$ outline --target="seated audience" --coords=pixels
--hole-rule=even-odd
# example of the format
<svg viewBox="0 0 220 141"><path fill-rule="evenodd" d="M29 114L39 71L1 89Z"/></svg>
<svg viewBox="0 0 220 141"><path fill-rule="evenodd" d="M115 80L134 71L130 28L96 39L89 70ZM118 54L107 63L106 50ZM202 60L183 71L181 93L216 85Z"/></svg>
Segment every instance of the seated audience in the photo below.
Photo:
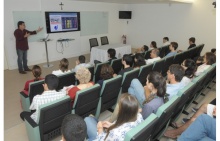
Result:
<svg viewBox="0 0 220 141"><path fill-rule="evenodd" d="M145 85L144 88L138 79L133 79L130 86L128 90L128 93L136 97L139 103L142 108L142 115L145 120L151 113L156 113L157 109L162 105L164 104L164 97L166 93L166 81L160 73L156 72L150 72L147 77L146 87Z"/></svg>
<svg viewBox="0 0 220 141"><path fill-rule="evenodd" d="M211 118L210 116L203 114L202 114L184 131L178 139L178 141L198 141L196 140L205 141L215 141L216 139L216 118Z"/></svg>
<svg viewBox="0 0 220 141"><path fill-rule="evenodd" d="M116 55L116 50L112 48L111 48L107 50L109 60L108 61L111 65L111 61L114 59L116 59L118 58L114 56ZM100 61L96 60L94 60L94 64L102 63Z"/></svg>
<svg viewBox="0 0 220 141"><path fill-rule="evenodd" d="M212 48L211 51L212 53L216 55L216 48Z"/></svg>
<svg viewBox="0 0 220 141"><path fill-rule="evenodd" d="M188 85L189 83L190 82L191 82L194 76L195 70L196 72L197 67L196 63L191 59L186 59L186 61L185 59L181 65L184 69L185 70L185 74L181 81L181 84L182 82L184 86Z"/></svg>
<svg viewBox="0 0 220 141"><path fill-rule="evenodd" d="M63 58L60 62L59 66L59 70L53 71L52 74L57 75L65 74L66 73L70 72L72 71L68 70L69 62L66 58Z"/></svg>
<svg viewBox="0 0 220 141"><path fill-rule="evenodd" d="M136 55L135 53L134 62L134 68L139 68L144 65L146 65L145 59L143 55L141 53L137 53Z"/></svg>
<svg viewBox="0 0 220 141"><path fill-rule="evenodd" d="M83 89L88 88L94 85L94 83L93 82L89 82L91 78L91 74L89 70L88 69L84 67L80 67L77 71L75 76L78 81L79 79L79 82L80 84L71 88L72 89L67 90L67 92L70 97L72 101L71 104L72 102L72 106L73 105L75 98L77 90L78 91Z"/></svg>
<svg viewBox="0 0 220 141"><path fill-rule="evenodd" d="M164 37L163 40L163 46L165 46L170 45L169 38L168 37Z"/></svg>
<svg viewBox="0 0 220 141"><path fill-rule="evenodd" d="M150 46L149 50L156 49L157 47L157 43L154 41L152 41L150 45Z"/></svg>
<svg viewBox="0 0 220 141"><path fill-rule="evenodd" d="M41 79L41 74L42 72L40 66L36 65L34 65L32 69L32 73L35 78L31 80L26 81L23 92L27 95L28 95L29 89L29 84L32 82L38 81L43 79L42 77Z"/></svg>
<svg viewBox="0 0 220 141"><path fill-rule="evenodd" d="M100 121L98 122L95 118L90 116L85 118L84 120L85 120L87 127L88 140L90 141L97 140L103 141L106 140L106 141L110 140L124 141L126 133L137 126L138 125L143 121L142 115L138 112L139 105L137 99L134 97L128 94L123 94L120 98L118 102L119 108L117 119L115 122L111 123L107 121ZM106 128L106 132L105 130Z"/></svg>
<svg viewBox="0 0 220 141"><path fill-rule="evenodd" d="M131 67L133 62L133 60L131 56L127 54L125 54L122 59L122 63L124 67L125 68L121 70L118 74L118 75L122 75L122 77L124 73L132 70L134 68Z"/></svg>
<svg viewBox="0 0 220 141"><path fill-rule="evenodd" d="M75 72L81 67L86 67L87 68L91 66L90 64L85 63L86 59L84 55L80 55L78 58L78 60L76 60L76 64L75 68L71 71Z"/></svg>
<svg viewBox="0 0 220 141"><path fill-rule="evenodd" d="M160 60L161 58L159 56L160 53L158 49L155 49L151 50L151 51L150 55L151 59L146 60L146 64L148 65L154 63L156 61Z"/></svg>
<svg viewBox="0 0 220 141"><path fill-rule="evenodd" d="M60 141L84 141L86 139L87 133L87 129L86 124L82 117L79 116L75 114L68 114L70 115L66 115L62 122L61 130L62 136L62 140Z"/></svg>
<svg viewBox="0 0 220 141"><path fill-rule="evenodd" d="M178 43L176 42L171 42L169 47L170 51L165 57L168 57L176 55L177 53L176 49L178 48Z"/></svg>
<svg viewBox="0 0 220 141"><path fill-rule="evenodd" d="M195 76L198 76L206 70L213 64L216 62L216 55L210 52L206 52L208 53L205 53L203 61L203 64L198 67L196 73L195 71Z"/></svg>
<svg viewBox="0 0 220 141"><path fill-rule="evenodd" d="M59 81L57 76L53 74L50 74L45 77L45 83L43 84L44 90L45 91L41 94L34 96L33 100L30 106L30 110L37 110L34 112L22 112L20 115L20 116L24 121L24 117L29 116L37 123L38 119L38 110L40 106L41 105L52 102L65 96L66 95L65 92L57 92L56 89L58 86Z"/></svg>
<svg viewBox="0 0 220 141"><path fill-rule="evenodd" d="M194 47L196 47L195 40L196 40L195 37L191 37L190 39L189 37L189 45L191 45L187 48L190 49Z"/></svg>
<svg viewBox="0 0 220 141"><path fill-rule="evenodd" d="M168 130L164 133L164 137L165 136L169 138L177 138L177 136L181 134L194 122L196 118L200 116L202 114L206 114L212 118L214 117L215 119L216 113L216 106L211 104L203 104L199 109L190 119L186 121L186 123L180 126L181 125L177 125L177 123L172 123L172 126L178 129Z"/></svg>
<svg viewBox="0 0 220 141"><path fill-rule="evenodd" d="M136 49L135 53L143 53L149 50L149 47L147 45L143 45L143 47L139 48Z"/></svg>
<svg viewBox="0 0 220 141"><path fill-rule="evenodd" d="M97 82L102 88L103 81L105 80L109 80L107 79L113 78L114 72L113 68L108 64L103 64L101 68L101 72L100 76L102 79Z"/></svg>
<svg viewBox="0 0 220 141"><path fill-rule="evenodd" d="M184 86L181 82L182 79L185 73L184 68L177 64L174 64L170 66L168 71L167 72L167 89L166 93L169 94L169 99L170 99L175 95L177 94L179 90L183 88Z"/></svg>

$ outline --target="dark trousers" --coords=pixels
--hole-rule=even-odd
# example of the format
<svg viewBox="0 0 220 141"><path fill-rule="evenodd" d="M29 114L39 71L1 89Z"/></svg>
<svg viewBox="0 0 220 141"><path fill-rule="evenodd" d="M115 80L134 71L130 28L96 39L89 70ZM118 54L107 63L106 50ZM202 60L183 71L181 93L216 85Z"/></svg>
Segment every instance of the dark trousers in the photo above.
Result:
<svg viewBox="0 0 220 141"><path fill-rule="evenodd" d="M26 51L24 50L16 49L18 58L17 59L17 60L19 71L23 71L28 69L27 62L27 49Z"/></svg>

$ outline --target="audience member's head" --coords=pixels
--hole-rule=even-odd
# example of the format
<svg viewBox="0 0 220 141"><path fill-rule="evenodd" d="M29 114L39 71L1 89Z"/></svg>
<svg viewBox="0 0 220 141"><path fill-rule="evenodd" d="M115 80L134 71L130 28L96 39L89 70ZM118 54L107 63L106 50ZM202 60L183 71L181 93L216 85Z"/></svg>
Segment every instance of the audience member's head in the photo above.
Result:
<svg viewBox="0 0 220 141"><path fill-rule="evenodd" d="M174 83L179 82L181 81L185 73L184 69L183 68L183 67L178 64L174 64L170 66L168 71L167 72L167 78L169 82L170 80L170 83Z"/></svg>
<svg viewBox="0 0 220 141"><path fill-rule="evenodd" d="M63 58L60 62L59 67L62 72L64 72L68 70L69 61L65 58Z"/></svg>
<svg viewBox="0 0 220 141"><path fill-rule="evenodd" d="M157 48L157 45L155 41L152 41L150 45L151 48Z"/></svg>
<svg viewBox="0 0 220 141"><path fill-rule="evenodd" d="M75 76L77 76L75 77L79 80L80 84L85 84L89 83L90 79L91 79L91 75L90 71L86 68L84 67L80 67L77 71Z"/></svg>
<svg viewBox="0 0 220 141"><path fill-rule="evenodd" d="M46 83L44 84L43 84L45 92L46 91L50 90L54 90L58 87L59 81L59 80L57 76L53 74L48 74L45 78L44 82Z"/></svg>
<svg viewBox="0 0 220 141"><path fill-rule="evenodd" d="M160 53L158 49L154 49L152 50L151 51L150 56L152 59L158 57Z"/></svg>
<svg viewBox="0 0 220 141"><path fill-rule="evenodd" d="M80 64L82 63L86 63L85 62L86 59L84 55L80 55L78 58Z"/></svg>
<svg viewBox="0 0 220 141"><path fill-rule="evenodd" d="M211 52L207 52L206 54L205 52L204 59L204 63L208 65L211 65L215 63L216 61L216 55Z"/></svg>
<svg viewBox="0 0 220 141"><path fill-rule="evenodd" d="M111 48L109 49L108 49L107 53L108 51L108 57L110 58L114 58L116 54L116 50Z"/></svg>
<svg viewBox="0 0 220 141"><path fill-rule="evenodd" d="M119 110L116 122L111 126L107 129L107 134L105 138L106 139L108 137L109 133L112 129L116 128L124 124L125 123L131 122L136 120L137 119L137 115L139 107L139 104L136 98L133 96L129 94L123 94L119 99L118 103L119 107Z"/></svg>
<svg viewBox="0 0 220 141"><path fill-rule="evenodd" d="M195 60L190 59L186 59L186 61L185 59L181 65L183 67L185 71L185 76L189 78L193 78L195 71L196 73L197 67L197 66L195 62L193 61Z"/></svg>
<svg viewBox="0 0 220 141"><path fill-rule="evenodd" d="M108 64L103 64L101 68L101 74L100 75L103 80L107 80L108 79L113 78L114 71L112 67Z"/></svg>
<svg viewBox="0 0 220 141"><path fill-rule="evenodd" d="M148 88L148 89L152 92L150 93L155 92L158 94L156 95L160 97L164 97L164 96L166 93L166 82L165 78L158 72L154 71L152 72L150 72L147 77L147 81L146 84Z"/></svg>
<svg viewBox="0 0 220 141"><path fill-rule="evenodd" d="M145 59L143 55L144 54L138 53L136 55L135 53L134 63L134 67L137 68L138 67L139 68L141 66L146 65Z"/></svg>
<svg viewBox="0 0 220 141"><path fill-rule="evenodd" d="M85 122L82 117L79 116L75 114L71 114L66 116L65 117L63 120L61 128L62 137L62 141L84 141L87 135L87 127Z"/></svg>
<svg viewBox="0 0 220 141"><path fill-rule="evenodd" d="M163 39L163 43L167 42L168 40L169 42L169 38L168 37L164 37Z"/></svg>
<svg viewBox="0 0 220 141"><path fill-rule="evenodd" d="M144 45L143 48L143 52L145 52L149 50L149 47L146 45Z"/></svg>
<svg viewBox="0 0 220 141"><path fill-rule="evenodd" d="M190 46L191 44L195 44L195 39L196 41L195 37L191 37L190 39L189 37L189 42Z"/></svg>
<svg viewBox="0 0 220 141"><path fill-rule="evenodd" d="M35 78L34 81L38 81L40 78L42 71L40 67L41 66L35 65L34 65L32 69L32 73Z"/></svg>
<svg viewBox="0 0 220 141"><path fill-rule="evenodd" d="M124 56L123 54L122 63L124 66L130 66L131 68L133 61L133 59L130 55L126 54Z"/></svg>
<svg viewBox="0 0 220 141"><path fill-rule="evenodd" d="M176 42L171 42L169 48L171 51L175 51L178 47L178 43Z"/></svg>
<svg viewBox="0 0 220 141"><path fill-rule="evenodd" d="M212 53L216 55L216 48L212 48L211 51Z"/></svg>

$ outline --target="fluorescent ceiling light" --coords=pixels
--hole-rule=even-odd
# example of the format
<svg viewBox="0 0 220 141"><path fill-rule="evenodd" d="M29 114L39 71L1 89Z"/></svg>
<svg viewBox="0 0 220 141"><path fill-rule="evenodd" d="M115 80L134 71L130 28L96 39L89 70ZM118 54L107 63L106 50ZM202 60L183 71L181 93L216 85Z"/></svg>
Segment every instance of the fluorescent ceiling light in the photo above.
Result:
<svg viewBox="0 0 220 141"><path fill-rule="evenodd" d="M186 3L193 3L195 1L193 0L170 0L173 1Z"/></svg>

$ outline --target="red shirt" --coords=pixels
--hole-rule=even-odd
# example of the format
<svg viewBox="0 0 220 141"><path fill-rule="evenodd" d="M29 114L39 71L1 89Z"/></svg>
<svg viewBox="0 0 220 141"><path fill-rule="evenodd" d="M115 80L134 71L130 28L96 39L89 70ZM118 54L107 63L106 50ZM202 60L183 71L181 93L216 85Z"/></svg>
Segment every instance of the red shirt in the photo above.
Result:
<svg viewBox="0 0 220 141"><path fill-rule="evenodd" d="M72 88L68 91L68 94L70 97L72 101L71 103L72 107L73 105L77 91L82 90L80 89L76 86ZM94 86L94 83L93 82L89 82L92 83Z"/></svg>
<svg viewBox="0 0 220 141"><path fill-rule="evenodd" d="M34 78L33 80L30 80L26 81L23 92L27 95L28 95L29 88L29 84L32 82L34 82ZM39 78L39 80L45 79L43 78Z"/></svg>
<svg viewBox="0 0 220 141"><path fill-rule="evenodd" d="M28 50L29 49L28 45L28 41L27 37L24 37L26 33L30 33L30 35L36 34L36 31L29 31L25 29L23 31L19 29L17 29L14 31L14 35L16 39L16 49L24 50Z"/></svg>

